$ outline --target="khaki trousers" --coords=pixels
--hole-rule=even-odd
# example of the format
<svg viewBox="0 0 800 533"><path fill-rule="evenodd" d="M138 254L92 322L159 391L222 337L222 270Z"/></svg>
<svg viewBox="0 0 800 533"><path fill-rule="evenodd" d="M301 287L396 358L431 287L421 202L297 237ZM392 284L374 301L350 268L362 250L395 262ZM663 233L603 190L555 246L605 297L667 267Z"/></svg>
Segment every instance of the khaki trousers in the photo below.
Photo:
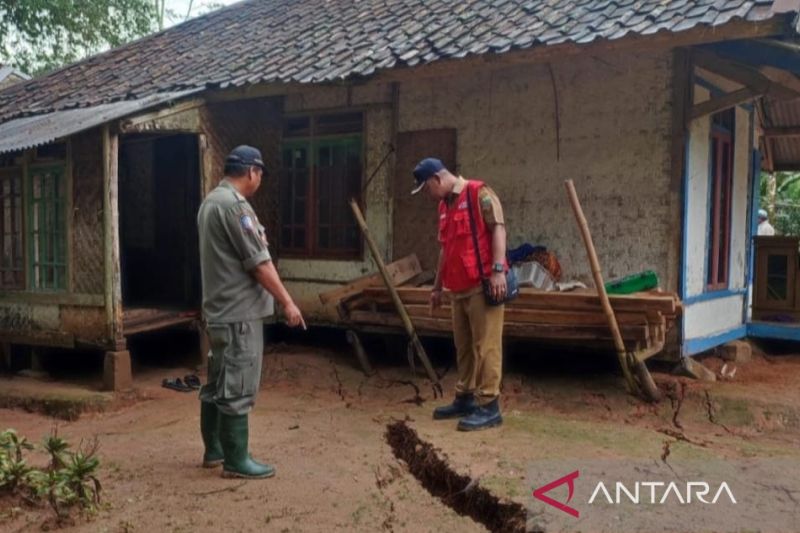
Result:
<svg viewBox="0 0 800 533"><path fill-rule="evenodd" d="M454 338L457 353L458 381L455 394L460 395L471 393L477 395L480 403L486 403L499 396L502 377L502 340L504 316L504 306L488 306L481 291L466 296L452 295L452 315Z"/></svg>

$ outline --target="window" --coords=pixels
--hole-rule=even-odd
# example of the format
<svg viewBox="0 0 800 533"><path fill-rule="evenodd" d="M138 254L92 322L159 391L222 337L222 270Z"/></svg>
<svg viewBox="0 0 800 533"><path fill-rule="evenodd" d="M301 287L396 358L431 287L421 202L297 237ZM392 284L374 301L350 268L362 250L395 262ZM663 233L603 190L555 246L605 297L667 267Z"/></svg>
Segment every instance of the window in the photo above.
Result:
<svg viewBox="0 0 800 533"><path fill-rule="evenodd" d="M26 204L27 210L27 230L30 276L29 286L33 290L62 290L66 288L66 234L65 205L65 184L64 167L60 165L29 167L30 188Z"/></svg>
<svg viewBox="0 0 800 533"><path fill-rule="evenodd" d="M24 284L23 231L22 208L22 169L9 169L0 169L0 289L24 289Z"/></svg>
<svg viewBox="0 0 800 533"><path fill-rule="evenodd" d="M360 196L362 177L362 143L363 117L360 112L288 118L284 123L283 166L281 181L281 250L290 255L309 257L358 257L361 252L361 239L349 205L350 198Z"/></svg>
<svg viewBox="0 0 800 533"><path fill-rule="evenodd" d="M712 115L711 154L710 206L709 242L707 264L707 287L711 290L725 289L728 285L729 256L731 235L732 188L733 180L733 140L732 136L734 117L734 109Z"/></svg>

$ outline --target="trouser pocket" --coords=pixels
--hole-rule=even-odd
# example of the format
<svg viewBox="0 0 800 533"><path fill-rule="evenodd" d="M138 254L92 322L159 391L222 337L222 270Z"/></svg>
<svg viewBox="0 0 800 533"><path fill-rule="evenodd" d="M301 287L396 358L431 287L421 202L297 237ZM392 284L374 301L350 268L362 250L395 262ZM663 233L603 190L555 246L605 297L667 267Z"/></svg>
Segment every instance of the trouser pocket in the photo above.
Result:
<svg viewBox="0 0 800 533"><path fill-rule="evenodd" d="M256 395L260 379L258 359L262 355L254 349L256 343L254 338L256 334L251 323L244 322L229 324L229 330L231 338L229 346L225 353L223 373L223 385L222 398L232 399L244 396Z"/></svg>

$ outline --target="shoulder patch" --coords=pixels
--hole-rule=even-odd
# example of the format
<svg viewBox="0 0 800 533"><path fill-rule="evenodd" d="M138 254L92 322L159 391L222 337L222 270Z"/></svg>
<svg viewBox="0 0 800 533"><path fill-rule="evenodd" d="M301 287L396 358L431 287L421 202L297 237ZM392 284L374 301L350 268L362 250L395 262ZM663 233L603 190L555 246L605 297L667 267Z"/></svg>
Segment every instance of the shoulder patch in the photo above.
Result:
<svg viewBox="0 0 800 533"><path fill-rule="evenodd" d="M245 214L240 217L240 224L243 230L253 232L255 229L252 217L247 214Z"/></svg>
<svg viewBox="0 0 800 533"><path fill-rule="evenodd" d="M492 198L487 194L483 195L481 195L480 202L483 207L490 207L492 204Z"/></svg>

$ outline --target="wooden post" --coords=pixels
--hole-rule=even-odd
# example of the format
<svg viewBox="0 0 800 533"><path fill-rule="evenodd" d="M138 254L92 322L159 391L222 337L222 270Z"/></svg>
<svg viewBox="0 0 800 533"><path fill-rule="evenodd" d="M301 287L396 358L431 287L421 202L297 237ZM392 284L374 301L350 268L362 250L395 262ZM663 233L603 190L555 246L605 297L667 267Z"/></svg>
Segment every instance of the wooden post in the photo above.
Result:
<svg viewBox="0 0 800 533"><path fill-rule="evenodd" d="M587 222L583 212L572 180L566 180L565 184L571 205L577 221L587 252L594 280L603 309L611 329L618 360L626 382L628 392L632 394L637 390L636 384L630 370L627 358L627 354L615 315L606 292L600 266L593 243Z"/></svg>
<svg viewBox="0 0 800 533"><path fill-rule="evenodd" d="M416 332L414 326L386 269L385 264L375 243L372 238L365 220L358 204L355 199L351 199L350 205L356 220L364 236L373 258L376 263L397 311L400 316L411 343L424 366L429 379L433 382L434 398L437 394L442 395L442 388L437 375L431 364Z"/></svg>
<svg viewBox="0 0 800 533"><path fill-rule="evenodd" d="M103 202L104 240L105 300L107 335L117 350L124 349L125 345L122 328L122 305L120 271L119 225L118 192L118 135L111 132L109 126L105 125L102 130L103 144Z"/></svg>

